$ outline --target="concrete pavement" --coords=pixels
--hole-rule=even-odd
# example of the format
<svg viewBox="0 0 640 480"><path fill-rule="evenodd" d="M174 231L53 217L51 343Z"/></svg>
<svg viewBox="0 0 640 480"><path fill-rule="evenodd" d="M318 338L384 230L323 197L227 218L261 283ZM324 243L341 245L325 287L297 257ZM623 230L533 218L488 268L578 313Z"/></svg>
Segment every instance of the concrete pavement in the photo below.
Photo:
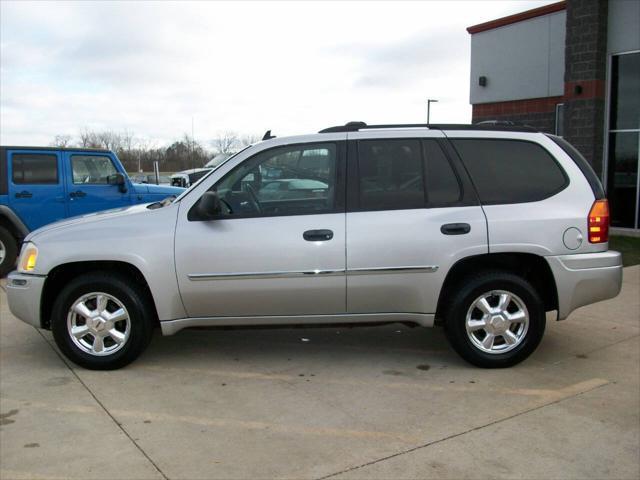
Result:
<svg viewBox="0 0 640 480"><path fill-rule="evenodd" d="M391 326L352 329L186 330L173 337L156 336L147 352L129 367L115 372L93 372L74 367L59 356L49 332L40 332L11 317L4 292L0 290L0 479L98 478L102 479L289 478L640 478L640 267L625 268L623 292L615 299L580 309L564 322L550 321L541 346L527 362L507 370L481 370L465 364L449 347L441 330Z"/></svg>

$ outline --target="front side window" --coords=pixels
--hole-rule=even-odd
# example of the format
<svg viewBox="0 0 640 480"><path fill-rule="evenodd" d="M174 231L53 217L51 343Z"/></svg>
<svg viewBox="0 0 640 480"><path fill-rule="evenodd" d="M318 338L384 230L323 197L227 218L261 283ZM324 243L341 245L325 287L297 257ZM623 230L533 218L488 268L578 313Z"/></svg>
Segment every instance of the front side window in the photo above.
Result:
<svg viewBox="0 0 640 480"><path fill-rule="evenodd" d="M359 205L361 210L383 210L423 208L425 204L425 197L424 174L420 141L413 139L394 139L392 140L365 140L358 143L359 156L358 160L359 182Z"/></svg>
<svg viewBox="0 0 640 480"><path fill-rule="evenodd" d="M262 152L247 160L233 170L213 187L226 207L225 216L269 216L326 213L334 211L336 190L336 168L337 162L336 145L331 143L290 146L272 149Z"/></svg>
<svg viewBox="0 0 640 480"><path fill-rule="evenodd" d="M92 155L72 155L71 160L74 184L108 184L108 177L118 173L109 157Z"/></svg>
<svg viewBox="0 0 640 480"><path fill-rule="evenodd" d="M486 139L454 139L452 142L462 159L478 192L482 204L504 204L540 201L553 195L565 188L568 182L564 172L552 156L541 146L533 142L514 140Z"/></svg>
<svg viewBox="0 0 640 480"><path fill-rule="evenodd" d="M12 157L12 180L14 184L58 184L58 161L56 155L48 154L14 154Z"/></svg>

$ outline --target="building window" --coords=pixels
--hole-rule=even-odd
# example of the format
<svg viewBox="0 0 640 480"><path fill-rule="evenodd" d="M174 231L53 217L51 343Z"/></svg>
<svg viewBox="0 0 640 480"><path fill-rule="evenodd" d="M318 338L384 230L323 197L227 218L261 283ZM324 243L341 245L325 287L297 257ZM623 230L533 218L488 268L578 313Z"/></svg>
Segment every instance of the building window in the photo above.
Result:
<svg viewBox="0 0 640 480"><path fill-rule="evenodd" d="M615 227L640 228L640 202L639 198L640 184L639 166L640 146L640 97L637 92L640 84L640 52L635 52L611 56L609 111L608 128L607 193L611 206L611 225Z"/></svg>

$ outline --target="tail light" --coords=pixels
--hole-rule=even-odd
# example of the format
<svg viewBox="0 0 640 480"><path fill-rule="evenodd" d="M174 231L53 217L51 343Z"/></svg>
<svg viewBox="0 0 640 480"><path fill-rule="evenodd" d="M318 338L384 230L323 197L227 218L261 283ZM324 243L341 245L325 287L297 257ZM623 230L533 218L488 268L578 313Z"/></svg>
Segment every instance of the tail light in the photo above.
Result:
<svg viewBox="0 0 640 480"><path fill-rule="evenodd" d="M592 206L588 218L588 239L590 243L604 243L609 241L609 208L607 199L602 200L596 200Z"/></svg>

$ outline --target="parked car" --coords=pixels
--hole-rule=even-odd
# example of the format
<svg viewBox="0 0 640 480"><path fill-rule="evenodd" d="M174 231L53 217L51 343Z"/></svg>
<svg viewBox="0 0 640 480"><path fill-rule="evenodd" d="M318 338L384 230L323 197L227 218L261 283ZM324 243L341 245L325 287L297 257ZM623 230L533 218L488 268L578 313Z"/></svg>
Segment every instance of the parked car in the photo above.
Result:
<svg viewBox="0 0 640 480"><path fill-rule="evenodd" d="M156 183L156 179L154 174L137 174L131 177L132 182L136 183L145 184L171 185L171 180L170 176L163 175L159 175L158 179L158 183Z"/></svg>
<svg viewBox="0 0 640 480"><path fill-rule="evenodd" d="M201 168L194 168L174 173L169 179L170 185L188 188L194 184L212 170L218 167L228 159L232 155L230 154L222 153L215 156Z"/></svg>
<svg viewBox="0 0 640 480"><path fill-rule="evenodd" d="M232 156L234 154L228 153L219 153L206 163L204 167L213 169L219 166Z"/></svg>
<svg viewBox="0 0 640 480"><path fill-rule="evenodd" d="M20 242L29 232L49 223L70 217L107 209L119 208L133 204L154 202L170 195L179 195L184 189L153 185L142 185L131 182L115 153L107 150L72 148L51 148L2 146L0 150L0 277L14 268Z"/></svg>
<svg viewBox="0 0 640 480"><path fill-rule="evenodd" d="M201 178L210 172L213 168L196 168L187 170L174 173L170 178L170 184L177 187L188 188L195 183Z"/></svg>
<svg viewBox="0 0 640 480"><path fill-rule="evenodd" d="M168 336L188 327L403 322L425 326L442 325L452 346L465 360L480 367L507 367L526 359L544 336L546 312L554 311L560 321L580 306L617 296L622 284L621 254L608 250L608 206L599 180L585 159L563 139L527 128L500 126L368 126L363 123L351 123L312 135L264 140L237 154L177 199L82 217L42 228L27 236L17 270L9 275L7 286L9 305L16 317L39 328L51 329L61 351L75 363L91 369L114 369L128 364L144 350L156 325ZM319 195L270 199L259 196L263 184L275 181L279 171L285 180L320 181L327 185Z"/></svg>
<svg viewBox="0 0 640 480"><path fill-rule="evenodd" d="M278 179L280 180L267 181L263 182L258 192L260 201L268 200L289 199L295 199L308 198L316 196L326 197L328 193L328 184L317 180L309 179Z"/></svg>

